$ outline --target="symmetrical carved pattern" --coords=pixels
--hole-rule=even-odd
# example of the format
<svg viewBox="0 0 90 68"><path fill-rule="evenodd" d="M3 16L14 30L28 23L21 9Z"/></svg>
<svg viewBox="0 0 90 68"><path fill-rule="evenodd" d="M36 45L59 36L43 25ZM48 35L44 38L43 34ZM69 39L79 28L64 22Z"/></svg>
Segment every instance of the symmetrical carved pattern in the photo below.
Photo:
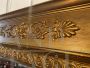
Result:
<svg viewBox="0 0 90 68"><path fill-rule="evenodd" d="M88 63L84 63L73 60L70 60L68 61L64 59L60 58L59 54L53 54L55 53L50 54L50 52L48 55L40 51L41 52L36 52L38 51L34 52L32 51L31 53L28 49L27 51L21 50L17 50L5 47L1 46L0 49L0 54L4 57L8 57L13 59L13 58L18 61L20 61L27 64L31 67L35 66L37 68L68 68L65 66L67 66L66 62L68 62L68 64L69 68L90 68L90 64Z"/></svg>
<svg viewBox="0 0 90 68"><path fill-rule="evenodd" d="M8 25L4 27L1 27L0 30L0 35L4 36L5 37L15 37L22 38L23 39L32 37L33 38L39 39L43 39L47 38L45 39L49 38L49 36L53 39L57 39L63 37L71 37L72 35L76 35L76 31L80 29L76 26L77 25L72 22L73 21L68 21L70 20L63 22L61 22L57 20L56 21L52 21L54 22L53 25L48 24L48 22L47 21L43 21L35 23L32 23L31 28L30 30L30 26L26 23L22 23L19 25ZM31 35L30 36L29 31L31 31Z"/></svg>

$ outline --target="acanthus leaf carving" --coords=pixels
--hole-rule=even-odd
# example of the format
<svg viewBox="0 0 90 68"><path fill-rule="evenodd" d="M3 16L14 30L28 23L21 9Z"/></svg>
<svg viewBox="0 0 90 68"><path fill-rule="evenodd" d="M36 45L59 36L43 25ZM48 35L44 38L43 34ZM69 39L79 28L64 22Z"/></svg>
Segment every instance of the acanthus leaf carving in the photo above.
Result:
<svg viewBox="0 0 90 68"><path fill-rule="evenodd" d="M46 37L50 35L52 39L57 39L62 37L66 38L64 37L73 37L71 36L76 35L76 31L80 30L79 29L79 27L75 24L73 24L75 23L69 20L62 22L61 22L57 20L53 22L55 23L51 26L47 25L48 22L42 21L41 23L39 22L33 24L32 27L32 34L34 34L35 38L40 39L44 39L49 37ZM51 22L51 24L52 24L52 23Z"/></svg>
<svg viewBox="0 0 90 68"><path fill-rule="evenodd" d="M56 54L55 52L53 53L48 54L47 57L43 51L37 52L39 51L35 52L30 52L30 50L25 51L23 50L17 50L5 47L1 46L0 49L0 53L2 56L3 57L8 57L12 59L13 58L18 61L22 63L24 63L31 66L32 68L33 66L32 65L33 61L36 68L57 68L55 67L60 68L66 68L66 63L68 63L69 68L90 68L90 64L88 63L82 62L75 60L71 59L68 61L63 57L62 59L60 56L61 53ZM46 62L43 62L43 58L45 61ZM43 63L45 63L44 67L43 64ZM76 56L75 54L74 56ZM46 56L46 58L44 57ZM79 59L80 61L80 58Z"/></svg>
<svg viewBox="0 0 90 68"><path fill-rule="evenodd" d="M64 38L67 37L71 37L75 35L76 35L76 31L80 30L79 29L79 27L75 24L73 23L75 22L70 21L70 20L62 22L61 22L57 20L56 21L52 21L55 23L51 26L47 24L49 23L47 21L43 21L39 22L38 21L34 23L32 23L31 28L31 30L29 24L28 23L24 23L24 22L18 25L8 25L4 27L1 27L0 30L0 35L4 36L4 37L8 36L6 37L17 37L23 39L30 38L32 35L32 38L39 39L45 39L49 38L49 36L53 39L58 39L62 37ZM29 37L29 29L31 31L31 35Z"/></svg>

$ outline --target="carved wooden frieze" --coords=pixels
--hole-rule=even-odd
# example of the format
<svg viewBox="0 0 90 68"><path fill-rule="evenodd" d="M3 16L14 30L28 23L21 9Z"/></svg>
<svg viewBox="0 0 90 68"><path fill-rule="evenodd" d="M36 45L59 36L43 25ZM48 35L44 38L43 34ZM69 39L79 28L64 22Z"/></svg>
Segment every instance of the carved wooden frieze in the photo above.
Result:
<svg viewBox="0 0 90 68"><path fill-rule="evenodd" d="M38 22L37 20L37 23L32 23L30 26L29 24L24 22L18 25L7 25L3 27L0 27L0 35L6 37L14 38L17 37L22 39L31 38L29 37L36 39L44 39L48 38L49 34L50 35L52 39L57 39L62 37L66 38L64 37L73 37L71 36L76 35L76 31L80 30L79 29L79 28L74 22L69 20L62 22L61 22L57 20L56 21L52 21L55 23L51 26L50 24L49 26L47 21L42 21ZM52 22L51 23L52 25Z"/></svg>
<svg viewBox="0 0 90 68"><path fill-rule="evenodd" d="M24 23L19 24L21 25L6 25L2 27L0 27L0 35L4 37L8 37L13 38L17 37L20 38L26 38L27 35L28 25Z"/></svg>
<svg viewBox="0 0 90 68"><path fill-rule="evenodd" d="M61 6L59 6L55 10L53 6L52 9L50 12L48 8L45 12L36 13L40 11L34 11L32 12L32 16L29 16L27 11L25 8L25 12L21 11L15 13L15 12L10 14L6 14L7 16L5 18L1 17L0 20L0 55L3 57L13 59L32 68L90 68L90 29L89 30L90 24L90 14L90 4L84 4L82 5L76 1L75 2L76 2L81 5L76 6L68 7L67 8L65 4L65 7L58 9ZM73 2L75 1L69 1L64 3L68 5L71 3L73 3L69 5L75 4L73 5L77 4ZM44 9L40 8L38 9L36 6L37 10L42 10L43 12L46 7L46 3L44 6ZM60 0L61 5L64 4L63 0L62 3ZM47 8L51 7L50 6L48 7L49 4L47 4ZM54 0L55 5L54 6L56 6L56 3ZM59 0L58 2L57 0L58 5L59 5ZM52 3L50 3L51 5L52 6ZM30 17L31 19L28 18ZM63 40L61 39L64 38ZM85 0L81 0L83 1ZM40 7L42 7L41 5Z"/></svg>
<svg viewBox="0 0 90 68"><path fill-rule="evenodd" d="M80 30L79 29L78 26L71 21L68 20L68 21L61 22L57 20L56 21L52 21L55 23L51 26L47 24L49 23L46 21L38 22L33 24L32 27L32 32L35 36L35 38L42 39L48 38L45 36L50 35L51 35L52 39L57 39L63 37L71 37L72 35L76 35L76 31ZM52 22L51 23L52 25Z"/></svg>
<svg viewBox="0 0 90 68"><path fill-rule="evenodd" d="M0 54L2 55L3 53L3 57L8 57L12 59L14 58L16 60L22 63L22 64L26 64L30 66L30 67L43 68L67 68L67 64L68 62L68 67L73 68L89 68L90 66L90 64L88 63L80 62L72 59L74 59L74 58L69 60L69 61L65 59L63 58L65 57L61 58L60 54L59 54L52 52L46 52L35 50L29 51L31 50L25 50L27 51L23 50L13 49L1 46L0 49ZM81 61L83 60L80 60L80 57L79 60Z"/></svg>

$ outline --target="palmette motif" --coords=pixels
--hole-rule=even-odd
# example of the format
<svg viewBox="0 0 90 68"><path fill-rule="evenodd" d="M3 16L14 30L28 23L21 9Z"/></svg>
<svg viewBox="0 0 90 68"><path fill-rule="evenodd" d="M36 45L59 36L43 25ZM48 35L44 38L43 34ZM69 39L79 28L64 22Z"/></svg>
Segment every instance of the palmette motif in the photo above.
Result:
<svg viewBox="0 0 90 68"><path fill-rule="evenodd" d="M19 25L7 25L3 27L0 28L0 35L6 37L13 37L13 38L17 37L23 39L29 38L40 39L47 39L51 37L53 39L58 39L62 37L64 38L67 37L73 37L71 36L76 35L76 31L80 30L79 29L79 27L75 24L73 23L75 22L70 21L70 20L62 22L61 22L57 20L55 20L54 22L53 20L53 25L48 24L48 22L46 21L42 21L38 22L38 20L36 23L32 23L31 28L30 25L28 23L24 23L24 22Z"/></svg>

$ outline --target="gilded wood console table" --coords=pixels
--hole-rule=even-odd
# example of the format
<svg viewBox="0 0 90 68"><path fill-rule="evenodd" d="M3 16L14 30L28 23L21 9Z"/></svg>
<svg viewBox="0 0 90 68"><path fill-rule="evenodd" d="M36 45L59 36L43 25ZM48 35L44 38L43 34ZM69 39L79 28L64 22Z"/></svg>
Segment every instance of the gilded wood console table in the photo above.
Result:
<svg viewBox="0 0 90 68"><path fill-rule="evenodd" d="M31 8L27 8L19 10L6 14L0 16L0 56L4 58L12 59L20 63L32 68L69 68L90 68L90 27L90 0L60 0L62 1L55 0L57 1L52 1L38 5L32 7L32 14L30 14L29 9Z"/></svg>

